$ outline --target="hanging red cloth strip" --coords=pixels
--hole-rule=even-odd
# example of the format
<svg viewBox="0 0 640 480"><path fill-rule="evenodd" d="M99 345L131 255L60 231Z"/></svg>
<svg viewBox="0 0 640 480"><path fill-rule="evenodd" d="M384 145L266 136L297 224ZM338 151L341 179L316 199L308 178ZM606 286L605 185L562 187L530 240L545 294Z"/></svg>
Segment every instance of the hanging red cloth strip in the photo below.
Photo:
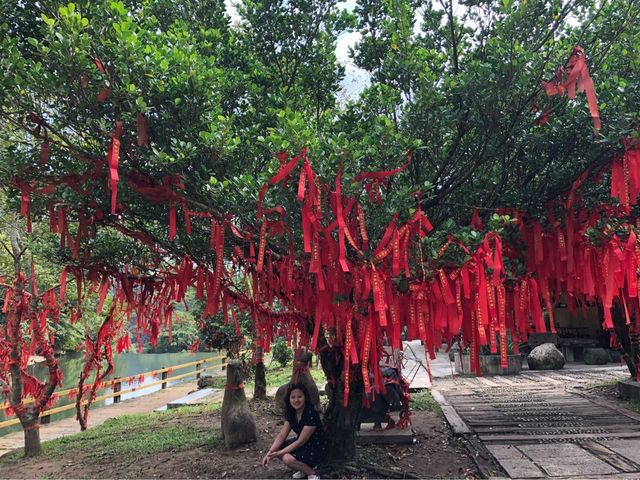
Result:
<svg viewBox="0 0 640 480"><path fill-rule="evenodd" d="M257 209L257 217L259 220L262 216L262 205L267 189L283 180L291 174L291 173L297 165L300 157L304 157L306 154L306 148L302 151L300 156L295 155L289 163L284 163L288 156L288 152L279 152L277 156L281 163L281 167L276 175L271 178L268 183L263 185L259 193Z"/></svg>
<svg viewBox="0 0 640 480"><path fill-rule="evenodd" d="M109 185L111 190L111 214L116 214L117 194L117 186L119 179L118 171L119 161L120 139L123 129L123 121L115 121L115 130L111 137L111 143L109 149L107 161L109 170L109 177L110 181Z"/></svg>
<svg viewBox="0 0 640 480"><path fill-rule="evenodd" d="M566 67L560 67L551 81L547 82L542 82L545 91L548 96L567 94L569 99L574 99L576 96L576 92L585 92L594 127L598 131L601 127L601 123L595 91L595 89L586 64L586 57L584 51L580 46L576 46L571 53L567 62Z"/></svg>
<svg viewBox="0 0 640 480"><path fill-rule="evenodd" d="M335 191L336 213L338 225L339 256L338 260L343 272L349 272L350 270L346 258L345 231L346 227L343 215L343 209L341 191L341 185L342 167L340 167L335 181Z"/></svg>

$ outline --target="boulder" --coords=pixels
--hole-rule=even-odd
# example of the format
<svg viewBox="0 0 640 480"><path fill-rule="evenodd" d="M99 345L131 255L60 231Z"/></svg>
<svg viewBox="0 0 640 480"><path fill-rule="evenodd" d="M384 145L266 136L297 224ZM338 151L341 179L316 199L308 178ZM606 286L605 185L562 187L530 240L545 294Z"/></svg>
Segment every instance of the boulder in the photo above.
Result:
<svg viewBox="0 0 640 480"><path fill-rule="evenodd" d="M312 353L302 349L295 357L293 364L292 380L280 386L277 391L274 399L275 405L275 410L280 413L284 414L285 404L285 395L291 383L300 383L305 386L309 394L312 404L317 411L321 411L319 391L309 371L312 360Z"/></svg>
<svg viewBox="0 0 640 480"><path fill-rule="evenodd" d="M255 421L250 411L244 390L242 374L242 362L238 360L229 360L227 367L227 379L221 412L221 427L222 433L225 443L227 449L233 449L244 444L256 441L257 433Z"/></svg>
<svg viewBox="0 0 640 480"><path fill-rule="evenodd" d="M197 381L197 385L198 389L211 388L215 385L215 381L213 376L207 375L202 375Z"/></svg>
<svg viewBox="0 0 640 480"><path fill-rule="evenodd" d="M619 349L610 349L609 352L609 358L610 362L615 363L620 363L622 359L622 355Z"/></svg>
<svg viewBox="0 0 640 480"><path fill-rule="evenodd" d="M585 348L583 351L583 359L585 364L590 365L603 365L609 363L609 353L603 348Z"/></svg>
<svg viewBox="0 0 640 480"><path fill-rule="evenodd" d="M529 369L534 370L555 370L562 369L565 363L565 359L561 352L556 347L553 343L545 343L534 348L527 358Z"/></svg>

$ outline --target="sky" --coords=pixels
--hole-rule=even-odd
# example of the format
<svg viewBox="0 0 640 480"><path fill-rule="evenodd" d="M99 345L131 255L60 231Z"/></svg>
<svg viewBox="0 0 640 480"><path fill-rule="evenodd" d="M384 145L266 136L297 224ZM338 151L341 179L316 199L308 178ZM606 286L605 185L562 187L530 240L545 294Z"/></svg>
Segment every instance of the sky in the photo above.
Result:
<svg viewBox="0 0 640 480"><path fill-rule="evenodd" d="M345 32L338 36L335 53L338 62L345 67L345 77L341 83L342 89L338 96L341 102L345 103L350 100L357 98L360 93L369 83L369 74L364 70L357 67L349 57L349 48L355 46L361 35L357 32ZM236 23L240 20L234 5L234 0L225 0L227 10L227 14L231 17L232 23ZM339 7L345 8L349 10L353 10L356 4L356 0L346 0L339 3Z"/></svg>

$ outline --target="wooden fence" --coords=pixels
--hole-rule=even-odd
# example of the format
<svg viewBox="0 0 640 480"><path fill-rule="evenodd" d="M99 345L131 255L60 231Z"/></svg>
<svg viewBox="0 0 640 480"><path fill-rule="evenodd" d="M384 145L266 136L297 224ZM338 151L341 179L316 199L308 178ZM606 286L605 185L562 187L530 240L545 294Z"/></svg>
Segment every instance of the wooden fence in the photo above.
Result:
<svg viewBox="0 0 640 480"><path fill-rule="evenodd" d="M115 378L101 383L99 390L111 388L111 392L95 397L94 402L112 398L114 403L119 403L122 395L160 385L163 390L169 381L174 381L192 376L199 378L204 371L226 366L226 358L223 354L161 369L146 372L122 378ZM49 423L50 415L76 408L75 402L43 411L40 416L40 424ZM158 380L122 390L123 385L149 375L155 377L161 376ZM21 423L18 418L14 418L0 422L0 429ZM196 370L172 376L174 371L183 369L194 366ZM56 392L60 399L77 389L73 388ZM7 402L0 406L0 412L7 410L10 406ZM27 398L22 402L26 404L34 403L33 399ZM222 363L207 365L217 360L222 360ZM91 388L94 384L87 384L86 388ZM88 400L83 400L82 405L86 404Z"/></svg>

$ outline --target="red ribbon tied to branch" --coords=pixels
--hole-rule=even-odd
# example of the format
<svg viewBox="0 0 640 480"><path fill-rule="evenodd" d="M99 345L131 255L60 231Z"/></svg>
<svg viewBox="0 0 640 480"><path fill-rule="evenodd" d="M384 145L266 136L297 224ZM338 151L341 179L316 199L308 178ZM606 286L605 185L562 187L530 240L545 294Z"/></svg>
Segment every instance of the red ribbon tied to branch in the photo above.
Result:
<svg viewBox="0 0 640 480"><path fill-rule="evenodd" d="M375 194L378 203L381 203L380 190L381 185L386 182L387 178L395 175L405 170L413 160L413 154L410 150L406 152L407 159L405 163L398 167L392 170L369 172L363 172L357 175L354 180L354 183L362 181L365 189L369 192L370 200L373 201L373 195L372 188L376 186Z"/></svg>
<svg viewBox="0 0 640 480"><path fill-rule="evenodd" d="M576 46L570 55L565 67L560 67L552 79L548 82L541 82L548 96L567 94L569 99L574 99L576 96L576 92L585 92L594 127L598 131L601 127L601 123L595 91L594 85L589 73L586 61L586 56L583 49L579 46ZM548 115L547 111L544 115Z"/></svg>
<svg viewBox="0 0 640 480"><path fill-rule="evenodd" d="M117 188L119 177L118 172L120 141L120 136L122 135L123 125L123 121L116 121L115 125L115 129L111 139L108 155L109 178L111 193L111 214L115 214L116 210Z"/></svg>

